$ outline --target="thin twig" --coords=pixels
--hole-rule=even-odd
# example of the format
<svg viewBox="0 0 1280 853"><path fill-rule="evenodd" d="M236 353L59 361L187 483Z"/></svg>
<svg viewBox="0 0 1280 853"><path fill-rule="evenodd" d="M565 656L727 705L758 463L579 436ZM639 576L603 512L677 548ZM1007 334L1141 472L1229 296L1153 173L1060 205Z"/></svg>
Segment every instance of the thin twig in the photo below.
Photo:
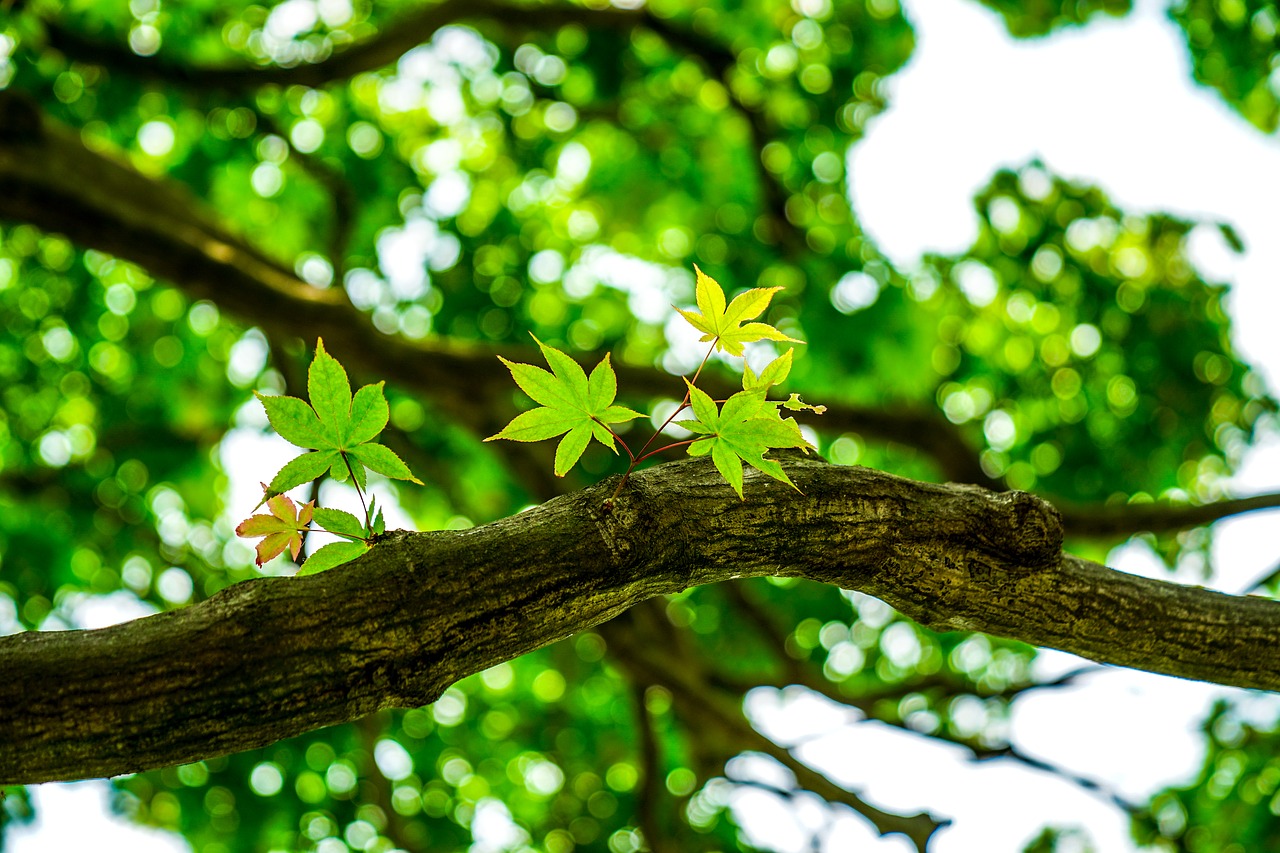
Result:
<svg viewBox="0 0 1280 853"><path fill-rule="evenodd" d="M1280 562L1275 565L1263 574L1241 588L1237 595L1243 595L1252 594L1270 585L1280 578Z"/></svg>
<svg viewBox="0 0 1280 853"><path fill-rule="evenodd" d="M1145 813L1145 807L1129 801L1113 788L1097 780L1073 772L1046 760L1029 756L1011 744L998 749L988 750L975 750L969 761L978 763L1001 759L1011 759L1028 767L1059 777L1103 798L1132 816Z"/></svg>
<svg viewBox="0 0 1280 853"><path fill-rule="evenodd" d="M365 517L365 530L370 529L371 520L369 516L369 508L365 501L364 495L350 462L345 452L339 451L346 467L351 477L352 483L360 500Z"/></svg>
<svg viewBox="0 0 1280 853"><path fill-rule="evenodd" d="M681 403L673 410L635 455L631 455L631 462L621 478L615 491L606 504L611 503L621 492L636 465L658 452L692 442L682 442L664 447L656 451L645 453L654 441L667 427L682 410L689 405L692 387L697 381L703 369L714 351L719 338L717 337L703 358L691 380L687 380L686 391Z"/></svg>

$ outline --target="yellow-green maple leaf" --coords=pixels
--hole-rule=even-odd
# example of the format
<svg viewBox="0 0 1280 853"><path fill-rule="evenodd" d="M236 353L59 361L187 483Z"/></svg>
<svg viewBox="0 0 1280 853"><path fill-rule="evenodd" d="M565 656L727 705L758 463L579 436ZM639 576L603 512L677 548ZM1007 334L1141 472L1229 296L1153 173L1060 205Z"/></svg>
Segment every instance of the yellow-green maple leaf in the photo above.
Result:
<svg viewBox="0 0 1280 853"><path fill-rule="evenodd" d="M803 342L786 335L768 324L756 322L744 323L760 315L768 306L775 293L783 288L755 288L742 293L726 305L726 297L720 284L704 273L695 264L696 282L695 294L699 312L676 308L686 320L703 334L700 341L714 341L715 348L734 356L743 356L743 344L763 340Z"/></svg>

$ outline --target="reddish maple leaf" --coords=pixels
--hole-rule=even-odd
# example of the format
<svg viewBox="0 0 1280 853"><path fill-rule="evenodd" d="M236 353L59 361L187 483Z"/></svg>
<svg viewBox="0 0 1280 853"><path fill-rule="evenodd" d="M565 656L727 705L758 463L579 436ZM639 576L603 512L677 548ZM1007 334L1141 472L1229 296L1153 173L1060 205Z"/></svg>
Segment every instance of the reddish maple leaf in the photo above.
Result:
<svg viewBox="0 0 1280 853"><path fill-rule="evenodd" d="M300 510L288 496L279 494L267 499L266 503L270 514L257 514L242 522L235 530L238 537L249 538L264 537L256 546L256 563L259 567L288 549L295 562L300 554L304 534L308 530L315 505L314 500L303 504ZM268 487L263 484L265 493Z"/></svg>

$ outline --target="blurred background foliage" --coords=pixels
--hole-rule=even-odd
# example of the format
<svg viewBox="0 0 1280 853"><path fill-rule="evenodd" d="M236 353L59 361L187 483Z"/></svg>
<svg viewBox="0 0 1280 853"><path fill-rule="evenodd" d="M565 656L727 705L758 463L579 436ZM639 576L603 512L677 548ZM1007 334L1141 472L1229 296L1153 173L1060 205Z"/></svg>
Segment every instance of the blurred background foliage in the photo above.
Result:
<svg viewBox="0 0 1280 853"><path fill-rule="evenodd" d="M1104 13L1114 16L1122 16L1128 13L1132 7L1131 0L1055 0L1033 0L1029 2L1017 2L1013 0L979 0L984 4L1000 13L1010 33L1015 36L1024 38L1045 35L1058 27L1083 24L1097 13Z"/></svg>
<svg viewBox="0 0 1280 853"><path fill-rule="evenodd" d="M1174 5L1170 13L1185 32L1196 79L1218 91L1224 99L1246 119L1264 132L1273 133L1280 119L1280 12L1275 3L1264 0L1185 0Z"/></svg>
<svg viewBox="0 0 1280 853"><path fill-rule="evenodd" d="M1163 790L1152 799L1151 808L1134 822L1134 835L1138 840L1189 853L1205 851L1268 851L1277 849L1276 816L1280 809L1280 736L1273 715L1245 703L1240 707L1219 701L1203 725L1207 750L1200 774L1186 786Z"/></svg>
<svg viewBox="0 0 1280 853"><path fill-rule="evenodd" d="M1165 215L1117 210L1100 190L1051 175L1039 162L996 174L975 201L981 228L973 247L899 271L865 238L848 204L847 150L886 104L885 79L909 59L913 32L894 0L651 1L640 13L599 4L8 2L0 19L0 86L29 96L91 149L188 188L206 211L319 289L342 288L362 321L390 336L524 346L529 335L580 353L610 351L620 363L670 372L672 398L703 354L668 306L691 301L695 261L731 289L782 286L767 321L813 343L800 349L789 389L839 410L925 413L927 427L963 441L985 482L1079 504L1215 498L1260 421L1274 407L1257 377L1232 353L1223 284L1202 280L1187 259L1187 238L1196 225ZM782 773L784 800L799 789L863 808L856 795L807 776L788 752L769 745L745 721L742 698L752 689L807 690L977 757L1018 756L1007 743L1008 703L1029 685L1032 648L973 635L935 635L872 599L794 580L698 588L460 683L429 708L384 713L264 749L117 780L117 807L141 823L180 831L199 850L464 850L475 837L502 838L503 849L563 852L752 849L728 806L733 792ZM299 393L307 353L297 338L267 338L250 314L231 315L134 265L19 222L0 225L0 632L96 625L103 600L129 613L155 612L197 601L257 573L249 548L231 535L251 507L227 505L231 438L265 432L252 390ZM1135 808L1135 833L1170 850L1268 850L1278 836L1273 735L1220 709L1206 726L1211 746L1205 773L1194 785ZM562 483L529 482L431 400L396 387L389 438L428 488L385 492L423 529L477 525L546 498ZM1276 128L1277 9L1261 0L1187 1L1171 10L1186 32L1197 75L1262 130ZM815 442L837 464L865 464L924 479L954 479L922 438L809 421ZM1022 37L1082 23L1095 13L1124 14L1129 3L990 3ZM1201 530L1156 543L1172 566L1208 536ZM597 447L568 488L620 469ZM1029 849L1080 849L1075 831L1049 830ZM0 820L30 819L26 793L4 799ZM629 398L661 420L674 400Z"/></svg>

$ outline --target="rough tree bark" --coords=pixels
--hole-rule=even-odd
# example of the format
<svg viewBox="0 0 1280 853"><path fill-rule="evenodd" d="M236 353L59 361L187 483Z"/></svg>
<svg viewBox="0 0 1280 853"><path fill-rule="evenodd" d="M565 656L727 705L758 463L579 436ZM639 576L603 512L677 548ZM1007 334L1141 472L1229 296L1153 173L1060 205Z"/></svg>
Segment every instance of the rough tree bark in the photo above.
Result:
<svg viewBox="0 0 1280 853"><path fill-rule="evenodd" d="M603 508L613 480L479 528L458 532L396 533L357 562L314 577L249 580L194 606L101 630L22 634L0 639L0 783L27 783L119 774L192 761L258 746L384 708L429 703L454 681L608 619L646 598L733 578L770 575L800 577L867 592L936 630L980 630L1122 666L1245 687L1280 690L1280 603L1139 578L1062 553L1060 517L1050 505L1026 493L918 483L871 470L788 459L787 470L802 492L749 471L746 500L740 502L706 460L677 461L636 474L608 512Z"/></svg>

